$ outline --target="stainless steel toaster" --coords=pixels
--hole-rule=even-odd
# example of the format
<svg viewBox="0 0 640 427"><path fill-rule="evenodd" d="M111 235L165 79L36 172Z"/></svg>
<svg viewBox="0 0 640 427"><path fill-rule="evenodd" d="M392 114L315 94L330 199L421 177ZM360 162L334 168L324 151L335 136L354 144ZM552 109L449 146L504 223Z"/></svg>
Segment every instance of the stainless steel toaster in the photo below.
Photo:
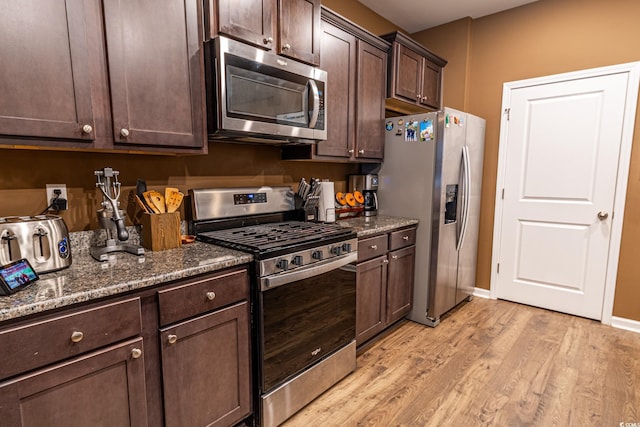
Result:
<svg viewBox="0 0 640 427"><path fill-rule="evenodd" d="M19 259L26 258L31 264L37 273L44 273L58 270L69 267L72 261L68 229L62 218L57 215L45 215L0 217L0 265L4 265Z"/></svg>

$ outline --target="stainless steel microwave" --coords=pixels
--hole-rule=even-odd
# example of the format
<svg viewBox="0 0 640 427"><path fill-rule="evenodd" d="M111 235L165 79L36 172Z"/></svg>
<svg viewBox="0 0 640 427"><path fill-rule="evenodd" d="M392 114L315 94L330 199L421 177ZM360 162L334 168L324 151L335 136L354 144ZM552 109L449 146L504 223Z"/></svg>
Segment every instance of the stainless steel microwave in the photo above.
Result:
<svg viewBox="0 0 640 427"><path fill-rule="evenodd" d="M207 43L206 52L207 58L206 80L207 92L208 130L210 140L222 138L242 141L311 143L327 138L327 125L325 117L325 104L327 80L327 73L319 69L225 37L218 37Z"/></svg>

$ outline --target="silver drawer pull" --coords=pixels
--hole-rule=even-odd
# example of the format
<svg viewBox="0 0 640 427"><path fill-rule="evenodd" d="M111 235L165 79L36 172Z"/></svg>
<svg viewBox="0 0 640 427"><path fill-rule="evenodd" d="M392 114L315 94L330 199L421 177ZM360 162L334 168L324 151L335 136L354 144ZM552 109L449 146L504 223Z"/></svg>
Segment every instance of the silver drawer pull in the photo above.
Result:
<svg viewBox="0 0 640 427"><path fill-rule="evenodd" d="M177 335L171 334L167 336L168 343L170 344L174 344L176 343L178 338Z"/></svg>
<svg viewBox="0 0 640 427"><path fill-rule="evenodd" d="M79 331L74 331L71 336L71 341L75 343L77 343L83 340L84 336L83 332Z"/></svg>
<svg viewBox="0 0 640 427"><path fill-rule="evenodd" d="M409 240L409 236L403 236L402 238L403 240L408 241Z"/></svg>
<svg viewBox="0 0 640 427"><path fill-rule="evenodd" d="M396 255L392 255L392 259L395 260L399 259L398 258L398 256Z"/></svg>
<svg viewBox="0 0 640 427"><path fill-rule="evenodd" d="M389 263L389 261L386 257L383 261L382 259L382 263L387 264Z"/></svg>
<svg viewBox="0 0 640 427"><path fill-rule="evenodd" d="M133 359L137 359L141 357L142 353L142 350L138 348L133 348L131 352L131 356Z"/></svg>
<svg viewBox="0 0 640 427"><path fill-rule="evenodd" d="M206 293L206 296L208 300L213 301L216 297L216 296L215 292L211 291L210 291Z"/></svg>
<svg viewBox="0 0 640 427"><path fill-rule="evenodd" d="M375 250L377 250L378 246L377 248L377 245L372 245L371 244L370 249Z"/></svg>

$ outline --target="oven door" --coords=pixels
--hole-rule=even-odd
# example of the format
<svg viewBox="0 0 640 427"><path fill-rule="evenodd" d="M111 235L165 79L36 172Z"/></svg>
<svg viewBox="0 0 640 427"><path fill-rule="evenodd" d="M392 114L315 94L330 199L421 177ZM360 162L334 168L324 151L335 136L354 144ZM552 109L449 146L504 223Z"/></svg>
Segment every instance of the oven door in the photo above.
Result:
<svg viewBox="0 0 640 427"><path fill-rule="evenodd" d="M324 107L325 103L326 72L314 67L268 53L260 49L219 36L215 41L216 45L216 70L218 90L219 130L244 132L258 136L267 135L276 138L296 140L300 139L317 140L326 140L326 128Z"/></svg>
<svg viewBox="0 0 640 427"><path fill-rule="evenodd" d="M350 264L358 259L356 252L324 262L311 265L308 269L281 274L271 279L262 279L260 298L261 307L262 361L261 377L262 392L266 393L304 370L326 356L341 348L355 339L356 293L356 279L355 266Z"/></svg>

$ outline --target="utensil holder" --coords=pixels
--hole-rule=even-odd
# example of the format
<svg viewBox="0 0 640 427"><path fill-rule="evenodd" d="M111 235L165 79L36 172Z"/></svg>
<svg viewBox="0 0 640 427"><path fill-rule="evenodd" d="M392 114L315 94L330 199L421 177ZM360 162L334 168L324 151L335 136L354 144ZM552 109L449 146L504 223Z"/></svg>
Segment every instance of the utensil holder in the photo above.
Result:
<svg viewBox="0 0 640 427"><path fill-rule="evenodd" d="M142 217L142 243L145 248L154 251L159 251L181 247L180 215L179 211L171 213L151 214L145 213Z"/></svg>

